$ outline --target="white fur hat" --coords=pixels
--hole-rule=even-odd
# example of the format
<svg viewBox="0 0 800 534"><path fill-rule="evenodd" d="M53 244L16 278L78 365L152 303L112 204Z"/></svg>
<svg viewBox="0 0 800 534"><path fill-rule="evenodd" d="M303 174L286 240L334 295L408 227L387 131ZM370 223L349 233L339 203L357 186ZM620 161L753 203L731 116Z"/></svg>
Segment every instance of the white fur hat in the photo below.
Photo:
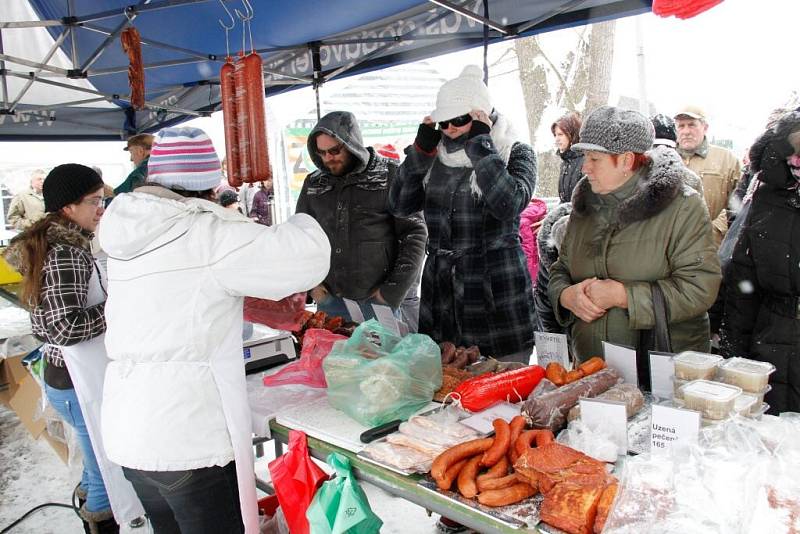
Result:
<svg viewBox="0 0 800 534"><path fill-rule="evenodd" d="M431 114L432 119L436 122L447 120L466 114L475 109L484 111L488 116L493 108L487 87L483 81L483 71L478 65L467 65L457 78L445 82L439 90L437 97L436 107Z"/></svg>

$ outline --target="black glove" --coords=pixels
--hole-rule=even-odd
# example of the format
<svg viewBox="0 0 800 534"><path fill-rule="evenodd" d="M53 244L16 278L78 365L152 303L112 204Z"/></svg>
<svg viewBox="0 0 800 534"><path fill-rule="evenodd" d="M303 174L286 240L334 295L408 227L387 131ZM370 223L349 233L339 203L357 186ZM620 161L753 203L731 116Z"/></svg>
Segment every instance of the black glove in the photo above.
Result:
<svg viewBox="0 0 800 534"><path fill-rule="evenodd" d="M489 134L491 131L491 127L485 123L481 121L477 120L473 120L471 124L470 130L468 134L468 139L471 139L479 135L485 134Z"/></svg>
<svg viewBox="0 0 800 534"><path fill-rule="evenodd" d="M432 152L438 145L441 139L441 132L435 128L435 125L422 123L419 127L415 140L415 144L424 152Z"/></svg>
<svg viewBox="0 0 800 534"><path fill-rule="evenodd" d="M778 162L783 163L785 159L795 152L788 139L790 134L800 130L800 112L795 111L785 115L771 128L761 134L752 145L749 152L751 169L755 172L774 166Z"/></svg>

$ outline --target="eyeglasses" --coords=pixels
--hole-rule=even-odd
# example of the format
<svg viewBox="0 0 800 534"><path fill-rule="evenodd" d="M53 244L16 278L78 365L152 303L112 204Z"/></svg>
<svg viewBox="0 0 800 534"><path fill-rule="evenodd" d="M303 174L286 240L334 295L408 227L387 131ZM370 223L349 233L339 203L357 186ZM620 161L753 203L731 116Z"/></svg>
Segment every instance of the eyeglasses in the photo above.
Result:
<svg viewBox="0 0 800 534"><path fill-rule="evenodd" d="M342 143L340 144L328 149L319 149L318 147L316 151L319 156L323 158L327 155L334 156L338 156L344 148L344 144Z"/></svg>
<svg viewBox="0 0 800 534"><path fill-rule="evenodd" d="M100 206L100 205L104 205L106 199L101 197L100 198L96 197L90 198L84 198L78 203L82 204L86 204L92 206L96 208Z"/></svg>
<svg viewBox="0 0 800 534"><path fill-rule="evenodd" d="M440 130L444 130L448 128L451 124L455 127L460 127L464 126L468 124L472 121L472 117L470 114L466 114L444 121L438 122Z"/></svg>

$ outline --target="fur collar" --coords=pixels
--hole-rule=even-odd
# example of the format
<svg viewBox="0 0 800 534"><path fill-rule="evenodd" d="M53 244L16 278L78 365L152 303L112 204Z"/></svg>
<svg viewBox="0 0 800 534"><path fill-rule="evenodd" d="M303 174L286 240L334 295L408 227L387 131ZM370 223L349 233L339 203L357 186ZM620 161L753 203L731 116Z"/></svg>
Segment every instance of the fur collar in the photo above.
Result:
<svg viewBox="0 0 800 534"><path fill-rule="evenodd" d="M498 113L496 122L493 125L490 134L495 147L506 165L509 161L512 147L517 141L517 136L510 122L506 119L504 115ZM472 169L473 165L465 150L463 149L448 153L440 140L437 154L437 158L443 165L453 168L467 168ZM470 187L473 194L476 198L482 198L482 191L477 183L476 174L473 169L470 175ZM424 179L423 183L427 185L430 175L430 168Z"/></svg>
<svg viewBox="0 0 800 534"><path fill-rule="evenodd" d="M645 153L651 161L644 171L644 175L639 180L632 194L621 202L616 214L616 226L620 227L651 218L662 211L680 194L689 195L698 193L685 184L691 177L691 171L684 165L677 152L667 147L659 146ZM590 205L595 202L596 196L591 190L588 180L584 177L577 185L573 198L574 211L582 217L590 213Z"/></svg>
<svg viewBox="0 0 800 534"><path fill-rule="evenodd" d="M558 251L552 239L552 229L555 223L563 217L569 215L572 210L572 204L567 202L558 205L550 211L544 219L537 235L537 243L540 259L540 263L544 264L548 269L558 258Z"/></svg>
<svg viewBox="0 0 800 534"><path fill-rule="evenodd" d="M46 238L49 246L66 245L85 250L91 254L91 241L93 234L87 232L76 224L66 220L56 220L49 225L46 232ZM22 274L26 274L28 265L23 265L22 256L23 258L23 244L27 238L27 232L23 232L14 238L9 246L4 253L4 257L8 263Z"/></svg>

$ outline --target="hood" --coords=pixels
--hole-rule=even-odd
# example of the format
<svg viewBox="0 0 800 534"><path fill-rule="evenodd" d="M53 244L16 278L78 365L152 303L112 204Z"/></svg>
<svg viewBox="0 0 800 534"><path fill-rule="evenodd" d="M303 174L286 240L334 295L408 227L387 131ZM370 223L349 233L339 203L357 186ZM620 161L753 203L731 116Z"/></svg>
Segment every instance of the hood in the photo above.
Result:
<svg viewBox="0 0 800 534"><path fill-rule="evenodd" d="M525 208L520 215L520 219L525 221L529 224L542 220L547 213L547 204L542 200L535 198L534 197Z"/></svg>
<svg viewBox="0 0 800 534"><path fill-rule="evenodd" d="M540 263L544 265L548 268L558 259L558 250L552 238L552 231L555 223L564 217L568 217L572 210L572 204L568 202L557 205L551 210L544 219L537 235L537 243L539 251Z"/></svg>
<svg viewBox="0 0 800 534"><path fill-rule="evenodd" d="M665 146L658 146L646 153L651 162L644 170L643 175L636 184L632 194L621 203L617 215L617 224L624 226L631 223L648 219L663 211L679 194L690 195L699 193L686 184L692 181L692 172L683 163L677 152ZM573 205L576 212L582 216L589 213L592 200L595 196L587 179L583 178L577 185L573 198Z"/></svg>
<svg viewBox="0 0 800 534"><path fill-rule="evenodd" d="M62 245L67 245L82 249L91 252L91 242L93 234L82 229L80 226L65 219L58 219L49 224L46 231L46 238L49 246ZM3 254L7 262L18 271L24 275L27 271L27 267L22 260L23 256L23 245L29 234L24 232L14 238L6 250Z"/></svg>
<svg viewBox="0 0 800 534"><path fill-rule="evenodd" d="M358 173L363 172L370 162L371 154L364 146L361 132L356 119L352 113L343 111L330 112L322 117L310 133L307 140L307 150L314 164L323 173L325 168L322 159L316 152L316 136L322 133L329 135L341 141L358 162L352 173Z"/></svg>
<svg viewBox="0 0 800 534"><path fill-rule="evenodd" d="M557 150L556 153L560 156L562 160L571 160L583 157L583 153L575 151L569 148L565 151L561 151Z"/></svg>
<svg viewBox="0 0 800 534"><path fill-rule="evenodd" d="M169 243L186 234L197 216L210 212L223 219L247 221L245 217L238 213L206 200L195 198L185 198L161 186L145 186L136 189L134 193L126 193L115 197L104 214L98 229L98 235L101 247L112 258L125 260L140 256Z"/></svg>

